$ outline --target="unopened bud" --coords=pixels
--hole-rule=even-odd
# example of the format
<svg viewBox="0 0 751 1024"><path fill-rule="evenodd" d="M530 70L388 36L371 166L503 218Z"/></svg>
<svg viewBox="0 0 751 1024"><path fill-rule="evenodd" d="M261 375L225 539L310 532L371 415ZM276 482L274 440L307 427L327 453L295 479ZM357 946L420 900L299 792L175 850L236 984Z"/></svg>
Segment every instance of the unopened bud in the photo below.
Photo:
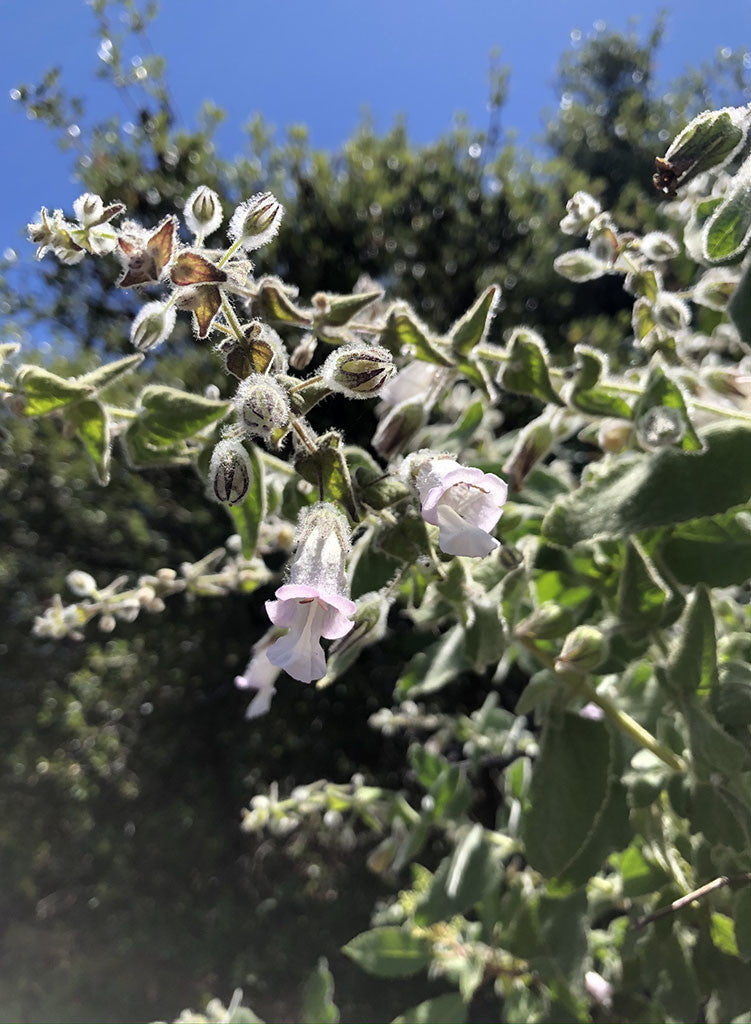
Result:
<svg viewBox="0 0 751 1024"><path fill-rule="evenodd" d="M569 235L575 235L583 233L588 227L593 218L600 213L601 207L598 201L588 193L583 191L577 191L567 203L566 214L559 224L562 232Z"/></svg>
<svg viewBox="0 0 751 1024"><path fill-rule="evenodd" d="M222 440L215 446L211 459L209 472L210 486L218 501L232 505L244 499L252 483L253 475L249 457L242 444L234 440Z"/></svg>
<svg viewBox="0 0 751 1024"><path fill-rule="evenodd" d="M104 205L100 196L90 193L84 193L74 202L73 206L75 214L79 222L82 226L87 227L99 223L104 213Z"/></svg>
<svg viewBox="0 0 751 1024"><path fill-rule="evenodd" d="M372 446L382 457L388 460L402 448L425 422L426 411L424 402L419 399L407 399L393 407L381 421L373 437Z"/></svg>
<svg viewBox="0 0 751 1024"><path fill-rule="evenodd" d="M133 323L131 330L131 343L139 351L144 352L150 350L159 345L169 337L175 325L176 313L174 306L166 307L163 303L156 301L147 304L141 309Z"/></svg>
<svg viewBox="0 0 751 1024"><path fill-rule="evenodd" d="M555 439L555 435L550 418L545 414L532 421L519 432L513 448L509 457L503 465L503 470L508 476L514 490L520 491L528 474L537 463L549 453Z"/></svg>
<svg viewBox="0 0 751 1024"><path fill-rule="evenodd" d="M68 587L75 596L80 597L86 597L93 596L97 591L97 584L93 577L89 574L80 570L74 570L67 575L66 582Z"/></svg>
<svg viewBox="0 0 751 1024"><path fill-rule="evenodd" d="M603 663L608 653L608 641L604 634L597 628L587 625L580 625L568 634L555 664L556 671L560 673L571 671L584 675L593 671Z"/></svg>
<svg viewBox="0 0 751 1024"><path fill-rule="evenodd" d="M323 292L316 292L312 298L312 303L317 312L322 314L328 312L330 308L330 298Z"/></svg>
<svg viewBox="0 0 751 1024"><path fill-rule="evenodd" d="M751 396L751 376L744 374L740 374L736 371L715 367L702 372L702 381L714 391L726 397L746 399Z"/></svg>
<svg viewBox="0 0 751 1024"><path fill-rule="evenodd" d="M602 277L608 270L607 265L600 260L587 249L576 249L559 255L554 261L553 266L556 272L567 279L575 283L582 283Z"/></svg>
<svg viewBox="0 0 751 1024"><path fill-rule="evenodd" d="M299 371L304 370L311 362L317 346L317 340L313 334L307 333L301 339L291 354L289 361L292 368Z"/></svg>
<svg viewBox="0 0 751 1024"><path fill-rule="evenodd" d="M673 446L681 441L685 433L686 426L680 410L662 405L648 410L638 419L636 426L636 435L642 447L648 450L655 450Z"/></svg>
<svg viewBox="0 0 751 1024"><path fill-rule="evenodd" d="M663 232L656 231L647 233L641 240L640 248L644 256L648 259L654 262L659 262L671 259L678 255L680 250L677 242L669 235Z"/></svg>
<svg viewBox="0 0 751 1024"><path fill-rule="evenodd" d="M238 388L235 400L238 415L243 425L249 433L269 437L276 431L285 429L289 423L290 408L288 396L280 384L274 379L262 374L252 374L242 382Z"/></svg>
<svg viewBox="0 0 751 1024"><path fill-rule="evenodd" d="M673 332L681 330L689 325L691 318L690 310L687 303L667 292L660 292L653 304L652 310L655 321L659 327L667 331Z"/></svg>
<svg viewBox="0 0 751 1024"><path fill-rule="evenodd" d="M739 274L731 268L713 268L705 273L695 286L693 292L693 300L697 303L708 308L721 312L725 310L731 297L738 287Z"/></svg>
<svg viewBox="0 0 751 1024"><path fill-rule="evenodd" d="M248 250L253 250L267 243L277 234L285 210L270 192L257 194L237 207L230 221L229 234L232 239L241 243L242 247Z"/></svg>
<svg viewBox="0 0 751 1024"><path fill-rule="evenodd" d="M748 126L748 107L738 107L704 112L692 120L679 134L668 149L664 158L656 158L656 172L652 180L658 191L667 196L674 196L678 188L686 184L702 172L721 166L726 163L738 152L746 137Z"/></svg>
<svg viewBox="0 0 751 1024"><path fill-rule="evenodd" d="M555 638L567 634L572 627L572 614L570 610L552 601L548 601L539 606L533 613L518 623L514 631L517 636L534 640Z"/></svg>
<svg viewBox="0 0 751 1024"><path fill-rule="evenodd" d="M113 615L109 614L105 614L100 617L98 624L100 632L109 633L113 632L116 627L116 621Z"/></svg>
<svg viewBox="0 0 751 1024"><path fill-rule="evenodd" d="M608 453L616 453L622 451L628 443L632 433L632 425L627 421L616 419L605 419L600 423L597 435L597 443L601 450Z"/></svg>
<svg viewBox="0 0 751 1024"><path fill-rule="evenodd" d="M376 396L381 389L395 374L396 370L391 353L381 346L373 345L351 344L331 353L322 367L321 373L326 386L351 398L364 399Z"/></svg>
<svg viewBox="0 0 751 1024"><path fill-rule="evenodd" d="M184 213L186 225L196 236L200 235L207 236L215 232L221 223L223 214L221 203L218 194L204 185L198 187L190 196L185 204Z"/></svg>

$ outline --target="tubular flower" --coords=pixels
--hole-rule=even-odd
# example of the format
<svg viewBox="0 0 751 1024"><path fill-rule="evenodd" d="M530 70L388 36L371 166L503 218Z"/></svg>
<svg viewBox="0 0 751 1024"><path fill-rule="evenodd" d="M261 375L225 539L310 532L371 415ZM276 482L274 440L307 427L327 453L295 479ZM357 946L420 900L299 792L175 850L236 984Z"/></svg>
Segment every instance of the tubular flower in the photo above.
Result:
<svg viewBox="0 0 751 1024"><path fill-rule="evenodd" d="M415 486L420 497L423 520L439 528L438 545L446 554L473 557L484 557L500 545L498 541L489 534L500 518L508 489L506 483L494 474L463 466L448 456L437 456L430 453L419 453L405 460L405 474Z"/></svg>
<svg viewBox="0 0 751 1024"><path fill-rule="evenodd" d="M298 525L296 552L292 562L288 581L276 590L276 600L265 603L272 625L289 628L286 635L275 641L267 650L268 661L301 682L309 682L322 678L326 671L325 655L320 642L321 638L338 639L348 634L354 628L351 618L357 607L349 598L345 569L346 558L349 551L349 527L344 517L333 505L321 503L303 512Z"/></svg>
<svg viewBox="0 0 751 1024"><path fill-rule="evenodd" d="M280 671L278 667L272 665L268 658L268 638L264 637L253 647L250 660L243 674L235 677L235 684L238 689L249 690L255 690L255 695L247 708L245 717L249 720L266 714L269 710L272 698L276 691L275 683Z"/></svg>

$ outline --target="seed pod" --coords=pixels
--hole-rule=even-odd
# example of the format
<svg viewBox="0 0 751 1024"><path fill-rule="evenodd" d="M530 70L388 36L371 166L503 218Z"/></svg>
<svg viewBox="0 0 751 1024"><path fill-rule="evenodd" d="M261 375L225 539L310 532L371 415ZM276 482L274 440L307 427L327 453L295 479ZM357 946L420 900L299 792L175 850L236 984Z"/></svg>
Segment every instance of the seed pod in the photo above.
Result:
<svg viewBox="0 0 751 1024"><path fill-rule="evenodd" d="M375 345L352 344L335 351L328 357L321 370L322 377L328 387L351 398L362 399L374 397L395 374L396 370L391 353L385 348Z"/></svg>
<svg viewBox="0 0 751 1024"><path fill-rule="evenodd" d="M230 221L229 234L233 240L240 243L245 250L253 250L267 243L277 234L285 210L270 192L257 194L237 207Z"/></svg>
<svg viewBox="0 0 751 1024"><path fill-rule="evenodd" d="M185 204L184 211L185 220L188 227L196 236L200 234L205 237L215 232L221 223L223 214L220 199L216 192L204 185L198 187L190 196Z"/></svg>
<svg viewBox="0 0 751 1024"><path fill-rule="evenodd" d="M217 500L232 505L242 500L247 494L253 479L253 473L248 455L241 443L235 440L222 440L215 446L211 459L209 473L210 486Z"/></svg>
<svg viewBox="0 0 751 1024"><path fill-rule="evenodd" d="M555 663L555 670L560 673L572 671L582 674L588 674L601 665L604 661L608 652L608 641L604 634L597 628L587 625L579 625L566 637L561 651Z"/></svg>
<svg viewBox="0 0 751 1024"><path fill-rule="evenodd" d="M133 323L131 330L131 342L138 351L145 352L161 344L171 333L175 325L176 313L174 306L167 308L163 303L156 301L147 304L142 308Z"/></svg>
<svg viewBox="0 0 751 1024"><path fill-rule="evenodd" d="M408 399L394 406L381 421L373 437L372 446L381 456L387 460L401 450L404 446L425 422L426 412L424 401L417 399Z"/></svg>
<svg viewBox="0 0 751 1024"><path fill-rule="evenodd" d="M288 396L282 387L274 379L262 374L252 374L240 384L236 395L235 402L239 419L249 433L268 437L276 431L287 427L289 423L290 408Z"/></svg>

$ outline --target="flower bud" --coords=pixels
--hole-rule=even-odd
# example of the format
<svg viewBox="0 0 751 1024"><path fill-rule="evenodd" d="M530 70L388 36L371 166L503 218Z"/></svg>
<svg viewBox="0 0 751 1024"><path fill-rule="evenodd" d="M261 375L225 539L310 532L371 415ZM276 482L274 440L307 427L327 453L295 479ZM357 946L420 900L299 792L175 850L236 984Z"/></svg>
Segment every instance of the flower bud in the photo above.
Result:
<svg viewBox="0 0 751 1024"><path fill-rule="evenodd" d="M570 235L582 234L587 228L594 217L600 213L601 207L598 201L585 191L577 191L567 203L566 214L560 223L560 228L563 233Z"/></svg>
<svg viewBox="0 0 751 1024"><path fill-rule="evenodd" d="M189 229L195 235L208 236L217 230L222 221L223 213L220 200L216 192L204 185L198 187L190 196L185 204L184 211L185 222Z"/></svg>
<svg viewBox="0 0 751 1024"><path fill-rule="evenodd" d="M388 381L395 375L396 371L391 353L383 347L375 345L351 344L331 353L324 363L321 372L325 384L333 390L355 399L365 399L375 396Z"/></svg>
<svg viewBox="0 0 751 1024"><path fill-rule="evenodd" d="M212 453L209 471L210 486L217 500L232 505L244 499L250 488L253 478L252 469L248 455L240 441L226 439L219 442Z"/></svg>
<svg viewBox="0 0 751 1024"><path fill-rule="evenodd" d="M116 621L113 615L109 614L105 614L100 617L98 624L100 631L104 633L112 633L116 627Z"/></svg>
<svg viewBox="0 0 751 1024"><path fill-rule="evenodd" d="M711 269L704 274L694 287L693 294L693 301L712 310L720 312L725 310L730 299L737 288L739 280L738 272L730 268L719 267Z"/></svg>
<svg viewBox="0 0 751 1024"><path fill-rule="evenodd" d="M554 260L553 267L558 274L575 283L581 283L600 278L608 272L608 267L589 250L580 248L561 254Z"/></svg>
<svg viewBox="0 0 751 1024"><path fill-rule="evenodd" d="M81 598L95 595L97 591L97 584L93 577L89 574L80 570L74 570L67 575L66 582L68 587L74 595Z"/></svg>
<svg viewBox="0 0 751 1024"><path fill-rule="evenodd" d="M656 158L656 172L652 180L658 191L667 196L674 196L678 188L684 185L704 171L724 165L738 152L746 137L748 126L748 107L738 107L706 111L694 118L678 135L668 149L664 158Z"/></svg>
<svg viewBox="0 0 751 1024"><path fill-rule="evenodd" d="M604 662L608 652L608 641L604 634L597 628L587 625L580 625L568 634L555 664L556 671L560 673L571 671L584 675L590 673Z"/></svg>
<svg viewBox="0 0 751 1024"><path fill-rule="evenodd" d="M233 241L239 242L245 250L253 250L267 243L277 234L284 212L284 208L269 191L257 194L237 207L230 221L229 234Z"/></svg>
<svg viewBox="0 0 751 1024"><path fill-rule="evenodd" d="M660 292L653 304L653 315L657 325L667 331L672 332L678 331L688 326L691 319L690 309L684 301L667 292Z"/></svg>
<svg viewBox="0 0 751 1024"><path fill-rule="evenodd" d="M685 423L679 410L664 406L657 406L646 411L638 420L636 426L637 437L642 447L648 450L653 450L673 446L681 441L685 432Z"/></svg>
<svg viewBox="0 0 751 1024"><path fill-rule="evenodd" d="M133 323L131 330L131 343L138 351L145 352L159 345L168 338L174 328L176 317L176 312L173 306L167 307L158 300L147 304L141 309Z"/></svg>
<svg viewBox="0 0 751 1024"><path fill-rule="evenodd" d="M643 236L640 247L643 254L646 258L654 262L659 262L671 259L678 255L680 250L678 244L671 236L663 232L655 231L650 232Z"/></svg>
<svg viewBox="0 0 751 1024"><path fill-rule="evenodd" d="M80 224L84 227L89 227L100 222L104 213L104 205L100 196L90 193L84 193L74 202L73 207L76 216Z"/></svg>
<svg viewBox="0 0 751 1024"><path fill-rule="evenodd" d="M503 472L507 474L514 490L520 491L527 476L537 463L548 454L556 438L550 416L545 413L528 424L519 432L513 448L503 467Z"/></svg>
<svg viewBox="0 0 751 1024"><path fill-rule="evenodd" d="M726 397L734 399L748 399L751 395L751 376L739 373L735 370L718 367L712 367L702 372L702 381L714 391Z"/></svg>
<svg viewBox="0 0 751 1024"><path fill-rule="evenodd" d="M597 432L597 443L601 450L608 453L616 453L622 451L628 443L632 433L632 425L627 421L609 418L602 421Z"/></svg>
<svg viewBox="0 0 751 1024"><path fill-rule="evenodd" d="M533 640L554 638L568 633L572 624L572 614L570 610L552 601L547 601L542 604L530 615L518 623L514 631L515 635Z"/></svg>
<svg viewBox="0 0 751 1024"><path fill-rule="evenodd" d="M407 399L393 407L381 421L372 439L372 446L382 457L388 460L402 448L425 422L426 411L424 402L419 399Z"/></svg>
<svg viewBox="0 0 751 1024"><path fill-rule="evenodd" d="M293 351L289 360L290 366L296 370L301 371L305 369L311 362L317 346L317 340L313 334L307 333L301 339Z"/></svg>
<svg viewBox="0 0 751 1024"><path fill-rule="evenodd" d="M274 379L262 374L252 374L242 382L238 388L235 399L236 409L241 422L249 433L269 437L276 431L285 429L289 423L290 408L288 396L282 387Z"/></svg>

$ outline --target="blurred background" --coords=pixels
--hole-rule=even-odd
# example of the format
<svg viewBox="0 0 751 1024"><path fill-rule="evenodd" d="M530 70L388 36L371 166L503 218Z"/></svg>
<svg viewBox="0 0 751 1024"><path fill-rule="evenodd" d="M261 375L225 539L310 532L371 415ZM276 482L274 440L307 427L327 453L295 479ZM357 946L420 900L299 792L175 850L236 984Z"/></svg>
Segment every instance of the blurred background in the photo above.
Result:
<svg viewBox="0 0 751 1024"><path fill-rule="evenodd" d="M588 338L611 347L630 331L627 297L607 278L578 287L553 274L552 259L570 242L557 229L567 198L580 187L597 195L624 228L661 226L651 182L654 159L693 112L751 100L751 10L745 0L681 2L662 11L646 0L627 4L421 0L364 3L287 1L277 9L244 0L133 2L37 0L24 5L0 2L0 64L6 96L0 107L4 152L0 236L0 321L4 340L21 340L25 359L80 372L125 351L138 296L113 290L115 261L36 264L23 228L41 206L65 208L85 189L124 202L143 224L155 224L202 182L218 190L227 211L259 189L272 189L288 208L279 238L258 255L258 272L280 274L308 298L317 290L346 292L366 273L442 332L491 280L504 287L496 331L524 322L540 330L552 349ZM367 724L374 710L390 702L393 680L416 643L405 629L384 660L381 649L324 692L283 678L270 715L249 723L233 680L263 628L256 599L172 601L164 614L79 641L45 642L30 635L33 619L76 567L100 581L196 560L227 539L230 524L190 470L129 472L116 451L110 487L95 485L84 456L51 420L25 422L4 414L0 429L0 774L0 1019L105 1021L166 1019L241 985L248 1003L267 1020L295 1020L302 983L321 954L330 958L343 1020L384 1020L430 993L409 980L381 986L337 953L342 944L367 926L372 905L388 888L363 866L370 840L347 825L312 824L281 840L241 832L241 808L277 779L281 790L322 777L344 782L357 772L373 783L410 787L401 772L404 739L384 737ZM145 362L142 377L197 389L228 385L208 347L195 344L183 322L168 348ZM475 707L487 682L474 676L446 699ZM358 407L347 436L364 443L373 429L369 414ZM513 708L513 684L500 697Z"/></svg>

